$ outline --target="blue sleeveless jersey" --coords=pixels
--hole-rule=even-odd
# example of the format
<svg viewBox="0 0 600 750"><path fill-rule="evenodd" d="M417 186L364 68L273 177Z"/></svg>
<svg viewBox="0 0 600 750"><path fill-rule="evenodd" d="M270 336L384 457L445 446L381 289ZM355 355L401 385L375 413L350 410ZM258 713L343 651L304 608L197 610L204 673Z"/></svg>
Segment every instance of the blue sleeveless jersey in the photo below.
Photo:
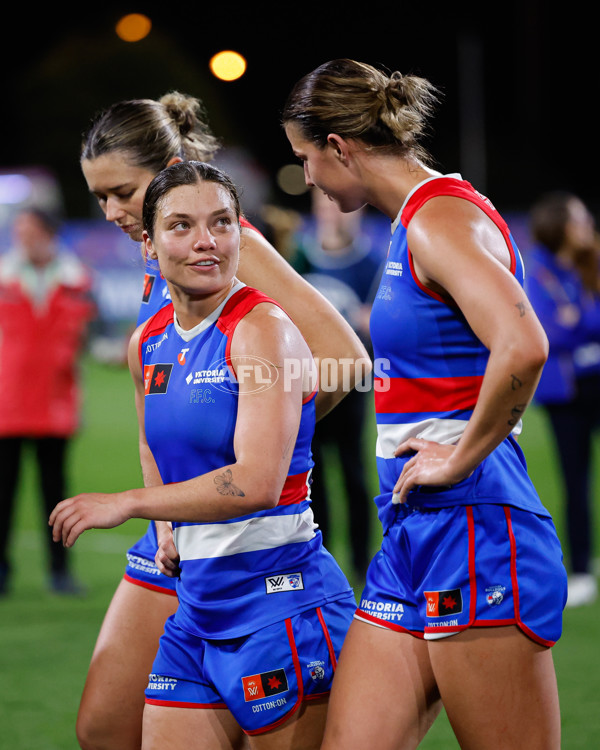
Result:
<svg viewBox="0 0 600 750"><path fill-rule="evenodd" d="M288 475L277 507L216 523L173 523L175 541L181 560L177 591L180 606L175 616L177 624L187 631L206 638L229 638L241 636L304 610L348 594L350 587L338 565L322 545L322 536L315 525L310 504L309 482L312 463L311 444L315 421L315 393L303 405L300 425ZM236 325L257 303L274 301L255 290L239 283L222 305L192 331L182 331L175 322L172 304L161 309L147 324L141 337L140 352L145 384L145 425L147 440L165 484L184 481L236 462L233 445L239 395L234 363L230 361L229 348Z"/></svg>
<svg viewBox="0 0 600 750"><path fill-rule="evenodd" d="M488 359L489 353L473 332L460 310L423 286L415 274L407 238L407 229L414 214L426 201L436 196L453 196L472 202L484 211L503 234L511 257L511 271L522 285L524 273L522 260L510 231L490 201L457 175L431 178L418 185L409 195L392 227L392 237L381 281L372 310L371 327L375 364L375 403L377 426L377 463L381 493L376 499L379 515L385 529L393 522L398 508L390 503L393 488L409 456L394 457L394 450L405 438L416 437L452 445L458 441L475 407ZM515 439L521 428L520 422L508 438L480 464L470 477L449 488L425 487L416 488L409 493L408 504L423 507L440 507L458 504L503 503L549 516L528 477L524 456Z"/></svg>

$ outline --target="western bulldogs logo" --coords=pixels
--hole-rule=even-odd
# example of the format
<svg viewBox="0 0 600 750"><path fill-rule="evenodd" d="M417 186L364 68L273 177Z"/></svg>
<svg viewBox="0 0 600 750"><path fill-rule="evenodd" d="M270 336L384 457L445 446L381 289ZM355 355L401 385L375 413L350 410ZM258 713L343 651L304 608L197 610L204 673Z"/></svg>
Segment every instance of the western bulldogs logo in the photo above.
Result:
<svg viewBox="0 0 600 750"><path fill-rule="evenodd" d="M278 593L286 591L296 591L304 589L302 574L299 572L297 573L276 575L265 578L266 592L268 594Z"/></svg>
<svg viewBox="0 0 600 750"><path fill-rule="evenodd" d="M498 585L486 587L485 591L487 604L490 606L496 606L502 603L504 596L505 587Z"/></svg>

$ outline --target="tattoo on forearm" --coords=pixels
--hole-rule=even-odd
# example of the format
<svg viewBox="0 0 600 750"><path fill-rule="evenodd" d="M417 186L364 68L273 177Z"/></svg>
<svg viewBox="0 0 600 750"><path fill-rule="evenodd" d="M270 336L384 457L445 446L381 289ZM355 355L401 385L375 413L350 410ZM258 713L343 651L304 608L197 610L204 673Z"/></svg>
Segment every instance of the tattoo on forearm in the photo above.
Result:
<svg viewBox="0 0 600 750"><path fill-rule="evenodd" d="M215 477L214 482L217 487L217 491L222 495L245 497L245 493L233 483L232 472L228 468L223 474Z"/></svg>
<svg viewBox="0 0 600 750"><path fill-rule="evenodd" d="M508 420L508 425L512 426L516 425L524 412L526 408L527 404L516 404L511 410L511 419Z"/></svg>
<svg viewBox="0 0 600 750"><path fill-rule="evenodd" d="M524 302L519 302L515 305L519 312L520 317L523 317L526 313L526 312L529 308L529 306Z"/></svg>
<svg viewBox="0 0 600 750"><path fill-rule="evenodd" d="M513 391L518 389L518 388L522 387L523 383L519 377L513 374L511 374L511 386Z"/></svg>

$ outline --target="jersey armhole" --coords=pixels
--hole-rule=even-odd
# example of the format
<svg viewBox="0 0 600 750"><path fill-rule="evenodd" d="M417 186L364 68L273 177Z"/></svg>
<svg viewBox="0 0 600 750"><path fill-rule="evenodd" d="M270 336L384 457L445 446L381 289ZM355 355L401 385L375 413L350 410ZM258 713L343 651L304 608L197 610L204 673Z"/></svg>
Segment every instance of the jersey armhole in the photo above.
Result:
<svg viewBox="0 0 600 750"><path fill-rule="evenodd" d="M455 197L470 202L481 210L501 233L509 254L510 262L508 270L515 278L517 274L517 255L508 226L488 199L473 188L468 182L443 177L426 183L421 189L416 191L410 202L404 209L408 208L407 217L403 211L401 219L406 230L414 214L430 199L436 197ZM444 304L451 306L441 295L425 286L417 276L412 253L407 243L407 254L411 276L418 287L424 294Z"/></svg>

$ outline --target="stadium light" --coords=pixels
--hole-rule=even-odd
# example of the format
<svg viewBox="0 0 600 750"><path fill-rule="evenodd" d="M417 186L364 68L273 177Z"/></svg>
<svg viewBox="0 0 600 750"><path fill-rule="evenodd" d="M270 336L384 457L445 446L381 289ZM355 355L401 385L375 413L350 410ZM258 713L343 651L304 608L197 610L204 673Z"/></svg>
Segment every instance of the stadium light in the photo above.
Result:
<svg viewBox="0 0 600 750"><path fill-rule="evenodd" d="M304 170L300 165L294 164L288 164L283 166L278 170L276 178L279 188L287 194L296 196L301 195L307 192L309 188L306 184Z"/></svg>
<svg viewBox="0 0 600 750"><path fill-rule="evenodd" d="M210 69L214 76L225 81L231 81L239 79L245 73L247 65L245 58L237 52L230 50L225 50L214 55L209 62Z"/></svg>
<svg viewBox="0 0 600 750"><path fill-rule="evenodd" d="M152 24L149 18L142 14L134 13L123 16L116 24L115 30L120 39L127 42L136 42L145 38L151 32Z"/></svg>

